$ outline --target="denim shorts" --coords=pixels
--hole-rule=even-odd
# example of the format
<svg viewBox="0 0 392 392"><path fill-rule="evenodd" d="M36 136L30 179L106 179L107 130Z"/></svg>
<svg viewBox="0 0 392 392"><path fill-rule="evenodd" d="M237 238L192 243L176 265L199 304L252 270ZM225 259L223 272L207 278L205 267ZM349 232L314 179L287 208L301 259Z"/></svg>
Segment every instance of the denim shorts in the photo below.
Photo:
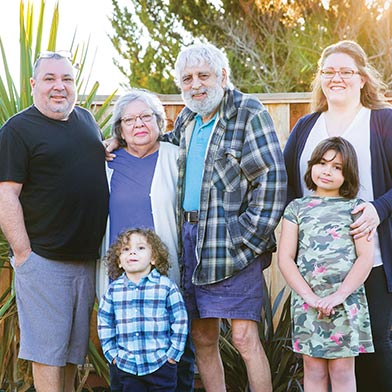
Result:
<svg viewBox="0 0 392 392"><path fill-rule="evenodd" d="M192 282L192 276L197 263L196 252L197 225L185 222L183 228L183 253L182 257L183 271L182 282L183 294L187 309L190 319L207 318L225 318L232 319L260 321L263 297L263 267L266 263L265 259L270 258L270 254L262 255L258 257L242 270L231 277L222 281L216 283L203 285L194 285Z"/></svg>
<svg viewBox="0 0 392 392"><path fill-rule="evenodd" d="M15 273L16 298L20 330L20 345L19 358L53 366L64 366L68 363L75 364L83 364L87 353L91 312L93 308L95 295L95 261L72 261L68 262L49 260L32 252L24 263L15 268L11 258Z"/></svg>

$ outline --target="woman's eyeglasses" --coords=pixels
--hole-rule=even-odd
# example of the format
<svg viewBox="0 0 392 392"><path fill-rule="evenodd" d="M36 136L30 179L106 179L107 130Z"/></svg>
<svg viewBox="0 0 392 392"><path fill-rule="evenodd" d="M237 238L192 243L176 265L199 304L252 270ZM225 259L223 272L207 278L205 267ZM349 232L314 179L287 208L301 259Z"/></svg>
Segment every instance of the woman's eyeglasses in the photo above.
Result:
<svg viewBox="0 0 392 392"><path fill-rule="evenodd" d="M132 116L121 118L121 121L127 126L134 126L138 118L144 123L148 123L152 121L152 119L155 114L156 113L143 113L141 114L136 116Z"/></svg>
<svg viewBox="0 0 392 392"><path fill-rule="evenodd" d="M331 68L329 68L321 70L321 76L325 79L333 79L337 73L342 79L350 79L352 78L354 74L360 74L360 72L354 70L349 68L341 68L340 70L336 70Z"/></svg>

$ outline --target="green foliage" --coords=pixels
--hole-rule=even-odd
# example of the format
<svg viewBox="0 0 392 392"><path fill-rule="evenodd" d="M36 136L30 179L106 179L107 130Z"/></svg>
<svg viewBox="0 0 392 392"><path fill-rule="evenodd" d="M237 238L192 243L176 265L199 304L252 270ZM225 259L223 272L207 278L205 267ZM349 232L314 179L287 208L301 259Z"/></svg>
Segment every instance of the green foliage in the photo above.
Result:
<svg viewBox="0 0 392 392"><path fill-rule="evenodd" d="M385 0L330 0L327 8L321 0L238 0L130 0L130 10L120 8L117 0L112 0L114 7L112 25L115 30L112 41L129 70L123 64L120 69L129 79L132 86L148 88L160 93L173 93L173 81L168 79L180 47L193 41L208 41L225 50L229 58L233 73L233 81L242 91L259 93L309 91L317 61L324 47L341 39L353 39L363 46L376 67L384 76L387 82L392 86L392 59L390 55L392 42L392 7L384 9Z"/></svg>
<svg viewBox="0 0 392 392"><path fill-rule="evenodd" d="M31 90L29 82L34 61L42 50L43 44L43 36L45 1L41 0L37 26L34 30L34 8L29 2L26 11L23 0L20 3L20 61L19 86L17 86L9 66L1 37L0 38L0 50L4 77L0 77L0 126L11 116L32 104ZM12 284L0 293L0 387L7 391L25 391L32 385L31 367L30 363L17 358L19 335L14 288ZM74 45L75 36L74 34L70 48L74 54L73 63L79 65L76 75L77 90L80 97L79 105L92 110L95 118L103 131L107 133L111 114L108 110L115 93L111 94L100 107L95 107L94 102L99 84L95 83L90 91L87 91L87 82L84 78L86 74L85 65L89 47L88 43L82 46ZM107 380L109 376L106 362L95 346L90 341L89 354L89 362L94 365L96 372ZM49 38L44 50L54 51L56 47L57 30L59 19L58 3L54 9L51 19ZM8 245L0 232L0 276L3 280L7 271L11 268L8 261ZM85 378L80 378L81 382L85 382Z"/></svg>
<svg viewBox="0 0 392 392"><path fill-rule="evenodd" d="M0 126L10 117L25 108L31 105L32 101L30 83L30 78L34 61L39 57L39 53L44 50L55 51L56 47L57 33L59 18L58 4L55 6L52 17L48 41L47 45L43 48L43 36L45 1L41 0L39 15L36 30L34 30L34 10L33 5L28 5L26 11L23 0L20 1L20 57L19 88L17 88L12 72L9 66L4 48L2 37L0 37L0 50L4 74L4 78L0 76ZM92 112L101 128L105 131L111 115L108 111L108 109L116 91L107 98L99 108L93 105L99 85L98 81L94 84L90 91L87 91L88 78L85 79L86 72L85 67L89 52L89 44L79 45L75 45L75 34L70 44L70 50L73 55L73 62L77 71L76 74L76 83L79 100L77 104L88 109L92 108Z"/></svg>
<svg viewBox="0 0 392 392"><path fill-rule="evenodd" d="M282 289L272 305L271 298L268 294L263 305L262 318L259 329L259 334L269 361L272 376L273 392L280 392L289 391L292 392L303 392L302 384L303 372L301 356L294 353L291 349L291 334L290 297L288 297L282 305L282 300L284 296L284 289ZM232 391L245 392L249 390L246 368L244 363L240 355L233 345L231 339L231 329L230 325L226 320L221 328L220 345L220 349L225 371L226 384L228 391ZM279 311L281 312L275 327L273 321ZM265 285L264 292L266 293L270 292Z"/></svg>
<svg viewBox="0 0 392 392"><path fill-rule="evenodd" d="M126 6L122 11L119 6L117 0L112 0L114 9L112 23L115 33L111 40L115 48L121 55L127 64L123 65L116 60L115 63L119 69L128 79L130 87L142 87L156 92L177 93L178 91L171 74L175 59L179 51L182 41L181 35L175 29L176 21L174 15L166 14L166 6L165 1L157 0L152 2L143 0L131 2L129 10ZM155 40L145 41L147 35L153 36Z"/></svg>

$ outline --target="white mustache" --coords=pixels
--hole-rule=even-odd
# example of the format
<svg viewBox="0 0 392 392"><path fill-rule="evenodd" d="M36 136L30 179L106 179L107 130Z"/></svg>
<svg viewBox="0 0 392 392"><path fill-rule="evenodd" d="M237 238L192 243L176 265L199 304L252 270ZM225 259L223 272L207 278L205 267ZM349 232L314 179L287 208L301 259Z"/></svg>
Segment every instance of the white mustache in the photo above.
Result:
<svg viewBox="0 0 392 392"><path fill-rule="evenodd" d="M200 88L196 90L197 89L192 89L190 92L192 96L197 94L206 93L208 92L208 88L204 87Z"/></svg>

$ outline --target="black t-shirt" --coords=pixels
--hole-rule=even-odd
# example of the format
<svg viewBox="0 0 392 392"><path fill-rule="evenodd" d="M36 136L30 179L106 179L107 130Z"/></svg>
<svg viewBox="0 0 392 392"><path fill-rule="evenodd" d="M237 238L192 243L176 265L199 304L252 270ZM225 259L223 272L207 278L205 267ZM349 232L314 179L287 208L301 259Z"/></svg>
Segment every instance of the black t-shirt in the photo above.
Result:
<svg viewBox="0 0 392 392"><path fill-rule="evenodd" d="M46 258L58 260L80 260L95 259L98 255L98 250L105 229L108 211L108 200L109 194L105 169L105 157L104 148L101 142L101 133L91 114L86 110L76 106L67 121L59 121L48 118L40 113L34 105L8 119L0 131L0 181L11 181L23 184L20 199L23 210L26 227L33 251Z"/></svg>

